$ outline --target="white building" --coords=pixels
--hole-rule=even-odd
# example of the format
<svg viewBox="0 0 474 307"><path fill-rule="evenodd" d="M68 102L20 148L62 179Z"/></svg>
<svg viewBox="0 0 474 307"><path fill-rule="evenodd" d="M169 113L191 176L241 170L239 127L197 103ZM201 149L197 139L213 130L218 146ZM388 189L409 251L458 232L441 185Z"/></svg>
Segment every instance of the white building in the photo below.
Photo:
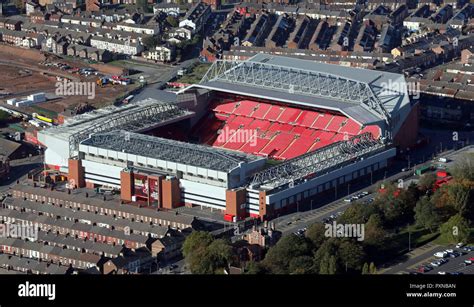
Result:
<svg viewBox="0 0 474 307"><path fill-rule="evenodd" d="M175 56L175 47L172 45L165 45L161 46L158 46L153 50L146 52L144 56L146 59L163 62L169 62L174 60Z"/></svg>
<svg viewBox="0 0 474 307"><path fill-rule="evenodd" d="M111 52L124 54L131 55L137 55L141 53L144 49L143 45L138 42L133 43L133 42L111 39L100 37L93 37L91 40L91 46L101 50L107 50Z"/></svg>
<svg viewBox="0 0 474 307"><path fill-rule="evenodd" d="M127 23L120 23L113 27L114 30L129 32L137 33L139 34L154 35L159 34L160 31L159 24L153 25L146 25Z"/></svg>

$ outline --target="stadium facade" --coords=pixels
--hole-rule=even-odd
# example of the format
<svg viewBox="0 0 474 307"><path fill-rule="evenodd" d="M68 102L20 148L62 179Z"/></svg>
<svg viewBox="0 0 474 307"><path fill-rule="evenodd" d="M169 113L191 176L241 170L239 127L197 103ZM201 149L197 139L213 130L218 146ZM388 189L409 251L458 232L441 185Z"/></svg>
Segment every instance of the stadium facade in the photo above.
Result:
<svg viewBox="0 0 474 307"><path fill-rule="evenodd" d="M383 169L396 154L398 148L404 148L416 142L418 126L418 106L411 103L403 75L338 66L297 59L260 54L247 61L215 61L201 82L179 91L175 101L145 100L120 107L110 107L74 117L61 126L47 129L39 133L39 141L46 146L45 164L67 175L70 183L76 187L110 186L119 189L124 202L140 202L148 206L169 209L184 205L209 207L220 210L234 220L252 216L269 219L288 211L299 202L316 197L321 193Z"/></svg>

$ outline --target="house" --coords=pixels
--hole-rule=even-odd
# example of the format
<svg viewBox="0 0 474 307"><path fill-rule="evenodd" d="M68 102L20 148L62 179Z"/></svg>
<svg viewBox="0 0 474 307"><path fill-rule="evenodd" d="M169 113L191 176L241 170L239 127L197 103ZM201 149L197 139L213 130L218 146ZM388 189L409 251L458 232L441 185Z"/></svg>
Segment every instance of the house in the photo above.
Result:
<svg viewBox="0 0 474 307"><path fill-rule="evenodd" d="M14 31L20 31L21 29L21 25L23 22L19 20L17 20L7 19L4 24L4 27L9 30Z"/></svg>
<svg viewBox="0 0 474 307"><path fill-rule="evenodd" d="M281 236L281 232L275 231L273 223L268 227L262 227L258 228L254 226L249 234L245 234L243 239L248 242L249 245L258 245L262 247L268 247L274 245L278 240Z"/></svg>
<svg viewBox="0 0 474 307"><path fill-rule="evenodd" d="M156 260L147 248L140 248L134 250L128 249L124 249L122 253L117 257L111 259L105 262L103 266L103 274L136 274L144 272L150 272L152 267L156 262Z"/></svg>
<svg viewBox="0 0 474 307"><path fill-rule="evenodd" d="M169 233L165 237L155 240L151 245L151 254L161 260L167 261L176 257L181 254L181 248L185 238L184 235Z"/></svg>
<svg viewBox="0 0 474 307"><path fill-rule="evenodd" d="M40 11L40 6L36 3L30 0L29 0L25 2L25 5L26 15L29 16L33 13L39 11Z"/></svg>
<svg viewBox="0 0 474 307"><path fill-rule="evenodd" d="M174 38L175 39L178 39L178 41L189 40L192 38L193 29L187 26L183 26L185 27L178 28L174 28L168 31L168 41L172 42Z"/></svg>
<svg viewBox="0 0 474 307"><path fill-rule="evenodd" d="M131 55L137 55L141 53L144 49L143 45L138 42L133 43L131 42L105 38L97 37L92 37L90 41L90 45L95 48L103 50L107 50L111 52L116 53Z"/></svg>
<svg viewBox="0 0 474 307"><path fill-rule="evenodd" d="M467 64L472 63L472 61L474 58L474 48L473 46L469 46L469 47L462 50L461 53L461 61L459 61L463 64Z"/></svg>
<svg viewBox="0 0 474 307"><path fill-rule="evenodd" d="M211 14L211 6L202 2L199 2L190 9L187 13L182 21L180 21L179 26L180 27L188 26L193 29L193 33L200 33L203 28Z"/></svg>
<svg viewBox="0 0 474 307"><path fill-rule="evenodd" d="M170 44L166 44L161 46L156 46L155 50L150 50L152 51L145 52L144 57L149 60L157 61L162 62L170 62L174 60L176 55L176 49L174 45Z"/></svg>
<svg viewBox="0 0 474 307"><path fill-rule="evenodd" d="M153 12L156 16L159 12L162 12L166 14L166 15L170 15L176 17L178 17L180 14L180 7L178 4L174 3L161 2L163 3L159 3L153 7Z"/></svg>
<svg viewBox="0 0 474 307"><path fill-rule="evenodd" d="M6 29L0 29L0 33L1 35L2 41L19 47L23 45L23 41L26 35L26 32L20 31L14 31Z"/></svg>
<svg viewBox="0 0 474 307"><path fill-rule="evenodd" d="M120 31L131 32L140 34L153 35L159 34L160 31L159 24L152 25L134 24L123 22L124 23L119 23L114 26L113 29L116 30Z"/></svg>
<svg viewBox="0 0 474 307"><path fill-rule="evenodd" d="M35 11L37 12L32 12L29 16L32 23L41 24L45 22L47 20L49 20L50 14L48 13L44 13L40 11Z"/></svg>

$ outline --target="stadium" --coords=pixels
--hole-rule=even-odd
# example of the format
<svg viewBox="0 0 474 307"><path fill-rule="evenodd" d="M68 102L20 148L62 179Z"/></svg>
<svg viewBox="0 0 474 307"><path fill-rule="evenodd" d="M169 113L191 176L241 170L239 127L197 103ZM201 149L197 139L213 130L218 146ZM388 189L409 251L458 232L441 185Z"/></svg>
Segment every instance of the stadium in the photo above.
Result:
<svg viewBox="0 0 474 307"><path fill-rule="evenodd" d="M64 125L48 128L38 134L39 141L45 146L45 165L65 175L74 188L94 188L102 186L120 189L121 200L166 210L184 206L201 206L221 210L226 220L240 220L250 216L268 220L292 210L297 203L310 199L317 199L318 195L385 168L396 155L398 149L405 149L416 142L418 127L418 106L410 101L403 75L378 71L346 67L284 57L259 54L246 61L219 60L214 63L200 82L183 89L175 95L167 94L157 99L147 99L118 107L113 106L80 115L66 121Z"/></svg>

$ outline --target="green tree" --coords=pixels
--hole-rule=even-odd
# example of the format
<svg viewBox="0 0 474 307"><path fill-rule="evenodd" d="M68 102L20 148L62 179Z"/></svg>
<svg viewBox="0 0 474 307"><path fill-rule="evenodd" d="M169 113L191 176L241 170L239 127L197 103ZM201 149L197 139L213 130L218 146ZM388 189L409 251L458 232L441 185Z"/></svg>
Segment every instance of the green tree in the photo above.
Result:
<svg viewBox="0 0 474 307"><path fill-rule="evenodd" d="M159 37L151 35L146 35L148 36L144 36L142 40L142 44L149 50L151 50L153 49L161 43L161 39Z"/></svg>
<svg viewBox="0 0 474 307"><path fill-rule="evenodd" d="M447 222L441 225L440 230L442 238L446 240L451 243L464 242L468 242L469 237L470 235L470 231L469 222L458 213L450 218Z"/></svg>
<svg viewBox="0 0 474 307"><path fill-rule="evenodd" d="M378 247L382 246L385 240L386 236L386 231L384 230L382 220L379 214L372 214L369 219L365 225L365 236L364 243L373 246Z"/></svg>
<svg viewBox="0 0 474 307"><path fill-rule="evenodd" d="M328 274L330 274L332 275L337 273L337 264L336 257L333 255L331 255L329 259Z"/></svg>
<svg viewBox="0 0 474 307"><path fill-rule="evenodd" d="M377 272L377 270L375 265L372 261L369 266L369 273L372 274L376 274Z"/></svg>
<svg viewBox="0 0 474 307"><path fill-rule="evenodd" d="M369 266L367 262L365 262L362 268L362 274L364 275L369 274Z"/></svg>
<svg viewBox="0 0 474 307"><path fill-rule="evenodd" d="M427 228L433 233L437 228L441 222L441 218L435 206L431 203L429 198L426 196L419 200L414 210L415 212L415 220L417 225Z"/></svg>
<svg viewBox="0 0 474 307"><path fill-rule="evenodd" d="M299 256L290 260L289 266L289 270L290 274L309 274L314 273L314 262L312 257L305 255L301 256Z"/></svg>
<svg viewBox="0 0 474 307"><path fill-rule="evenodd" d="M261 264L258 262L252 261L248 261L245 266L244 273L245 274L253 275L266 273L265 272L265 271Z"/></svg>
<svg viewBox="0 0 474 307"><path fill-rule="evenodd" d="M179 24L177 18L173 17L175 16L169 15L166 18L166 22L172 27L178 27Z"/></svg>
<svg viewBox="0 0 474 307"><path fill-rule="evenodd" d="M456 180L455 182L451 183L447 186L447 192L449 201L454 207L458 213L465 217L472 217L473 206L474 202L474 182L466 180Z"/></svg>
<svg viewBox="0 0 474 307"><path fill-rule="evenodd" d="M327 238L325 235L325 228L324 224L320 223L315 223L310 226L307 230L305 234L305 235L316 249L320 247L324 242Z"/></svg>
<svg viewBox="0 0 474 307"><path fill-rule="evenodd" d="M431 190L433 187L437 179L437 178L436 174L432 173L430 173L422 175L418 183L419 188L423 191Z"/></svg>
<svg viewBox="0 0 474 307"><path fill-rule="evenodd" d="M366 257L366 255L361 244L357 243L352 240L345 239L341 242L339 246L338 255L339 261L341 266L345 269L347 268L348 272L352 270L360 271Z"/></svg>
<svg viewBox="0 0 474 307"><path fill-rule="evenodd" d="M466 153L460 157L455 163L453 169L452 167L451 172L454 178L458 180L463 179L467 180L474 181L474 153Z"/></svg>
<svg viewBox="0 0 474 307"><path fill-rule="evenodd" d="M210 271L216 272L228 267L229 264L232 257L232 248L226 240L222 239L215 240L208 246L206 255L209 259L210 267Z"/></svg>
<svg viewBox="0 0 474 307"><path fill-rule="evenodd" d="M272 273L277 274L289 274L289 264L291 260L297 257L310 254L310 246L304 237L297 236L293 234L286 236L282 237L274 246L269 249L263 261L264 266Z"/></svg>

